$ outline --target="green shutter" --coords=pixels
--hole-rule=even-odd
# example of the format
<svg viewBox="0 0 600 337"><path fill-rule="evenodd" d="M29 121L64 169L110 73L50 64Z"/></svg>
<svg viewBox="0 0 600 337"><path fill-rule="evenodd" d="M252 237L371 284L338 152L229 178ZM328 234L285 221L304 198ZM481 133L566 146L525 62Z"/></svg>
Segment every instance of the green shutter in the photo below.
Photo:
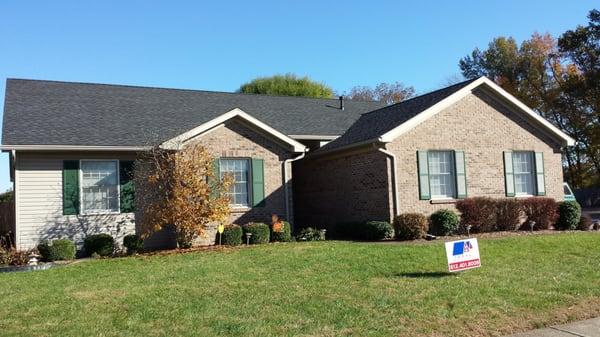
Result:
<svg viewBox="0 0 600 337"><path fill-rule="evenodd" d="M543 153L539 152L536 152L535 155L536 182L536 187L537 194L538 196L542 196L546 195L545 184L544 168L543 157Z"/></svg>
<svg viewBox="0 0 600 337"><path fill-rule="evenodd" d="M505 183L505 192L507 197L514 197L515 193L514 176L512 152L510 151L504 151L503 154L504 161Z"/></svg>
<svg viewBox="0 0 600 337"><path fill-rule="evenodd" d="M418 172L419 178L418 176L419 188L419 196L420 200L430 200L430 190L428 168L428 155L427 151L417 151Z"/></svg>
<svg viewBox="0 0 600 337"><path fill-rule="evenodd" d="M465 156L464 151L454 151L455 159L456 184L456 194L458 199L463 199L467 197L466 169Z"/></svg>
<svg viewBox="0 0 600 337"><path fill-rule="evenodd" d="M252 197L253 195L252 202L253 206L258 207L264 207L265 205L264 175L264 163L263 159L252 158Z"/></svg>
<svg viewBox="0 0 600 337"><path fill-rule="evenodd" d="M80 196L79 195L79 161L75 160L65 160L63 163L63 215L75 215L79 213Z"/></svg>
<svg viewBox="0 0 600 337"><path fill-rule="evenodd" d="M135 192L133 175L134 173L134 161L125 161L123 160L119 162L119 171L120 193L120 209L121 213L129 213L134 212L135 208Z"/></svg>

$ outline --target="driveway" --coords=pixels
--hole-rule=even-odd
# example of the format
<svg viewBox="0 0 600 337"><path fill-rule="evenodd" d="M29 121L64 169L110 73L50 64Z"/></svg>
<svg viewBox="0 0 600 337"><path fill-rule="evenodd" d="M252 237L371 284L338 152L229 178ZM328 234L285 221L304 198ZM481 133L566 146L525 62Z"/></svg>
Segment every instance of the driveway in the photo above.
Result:
<svg viewBox="0 0 600 337"><path fill-rule="evenodd" d="M512 335L507 337L572 337L576 336L581 337L600 337L600 317L588 320L576 322L564 325L556 326Z"/></svg>

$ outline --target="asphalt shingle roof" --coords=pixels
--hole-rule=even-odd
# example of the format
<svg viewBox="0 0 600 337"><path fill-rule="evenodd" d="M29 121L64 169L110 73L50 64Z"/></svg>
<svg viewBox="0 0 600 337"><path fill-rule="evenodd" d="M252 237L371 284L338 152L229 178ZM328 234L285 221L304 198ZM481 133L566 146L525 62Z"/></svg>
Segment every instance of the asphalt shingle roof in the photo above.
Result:
<svg viewBox="0 0 600 337"><path fill-rule="evenodd" d="M287 135L317 135L334 136L343 134L362 114L382 107L382 103L345 100L345 110L339 109L339 99L322 99L171 89L114 85L33 80L8 79L5 100L2 139L4 145L84 145L107 146L138 146L153 145L176 136L237 107L263 122Z"/></svg>
<svg viewBox="0 0 600 337"><path fill-rule="evenodd" d="M327 144L317 151L322 151L331 150L347 146L352 144L365 142L377 139L380 136L402 124L410 119L466 86L476 79L471 79L431 92L388 106L363 114L342 136Z"/></svg>

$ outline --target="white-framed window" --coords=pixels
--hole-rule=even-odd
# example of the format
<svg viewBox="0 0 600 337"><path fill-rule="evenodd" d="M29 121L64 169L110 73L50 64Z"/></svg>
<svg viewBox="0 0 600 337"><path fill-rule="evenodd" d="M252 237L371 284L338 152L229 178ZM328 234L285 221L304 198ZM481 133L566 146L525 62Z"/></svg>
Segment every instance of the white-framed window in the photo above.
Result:
<svg viewBox="0 0 600 337"><path fill-rule="evenodd" d="M533 152L520 151L512 153L515 195L519 196L530 196L535 195L535 185L534 181L535 177L534 161Z"/></svg>
<svg viewBox="0 0 600 337"><path fill-rule="evenodd" d="M456 180L454 159L454 155L453 151L428 151L428 163L429 179L431 198L434 199L448 199L455 198L456 192L455 184Z"/></svg>
<svg viewBox="0 0 600 337"><path fill-rule="evenodd" d="M81 160L80 165L81 213L114 213L119 212L119 169L117 160Z"/></svg>
<svg viewBox="0 0 600 337"><path fill-rule="evenodd" d="M219 168L220 166L220 177L222 178L227 174L231 174L233 178L233 182L227 194L230 198L232 207L250 207L250 160L242 158L226 158L224 159L220 159Z"/></svg>

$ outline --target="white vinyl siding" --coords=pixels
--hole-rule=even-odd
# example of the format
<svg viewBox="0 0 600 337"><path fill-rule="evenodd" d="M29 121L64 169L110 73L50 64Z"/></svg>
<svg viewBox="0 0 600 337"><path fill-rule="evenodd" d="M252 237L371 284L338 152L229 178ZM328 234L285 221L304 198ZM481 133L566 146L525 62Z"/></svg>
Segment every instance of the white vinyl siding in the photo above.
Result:
<svg viewBox="0 0 600 337"><path fill-rule="evenodd" d="M81 160L80 167L81 209L82 213L96 213L119 212L119 190L118 161L114 160Z"/></svg>
<svg viewBox="0 0 600 337"><path fill-rule="evenodd" d="M535 195L534 182L534 175L535 173L533 161L533 152L512 152L514 178L515 192L516 196L530 196Z"/></svg>
<svg viewBox="0 0 600 337"><path fill-rule="evenodd" d="M231 174L234 180L227 194L230 198L232 207L249 207L250 205L249 193L250 189L250 159L220 159L220 175L222 179L227 174Z"/></svg>
<svg viewBox="0 0 600 337"><path fill-rule="evenodd" d="M431 198L434 199L447 199L454 198L456 194L455 184L456 180L454 159L454 155L453 151L428 151L428 161L429 179Z"/></svg>

